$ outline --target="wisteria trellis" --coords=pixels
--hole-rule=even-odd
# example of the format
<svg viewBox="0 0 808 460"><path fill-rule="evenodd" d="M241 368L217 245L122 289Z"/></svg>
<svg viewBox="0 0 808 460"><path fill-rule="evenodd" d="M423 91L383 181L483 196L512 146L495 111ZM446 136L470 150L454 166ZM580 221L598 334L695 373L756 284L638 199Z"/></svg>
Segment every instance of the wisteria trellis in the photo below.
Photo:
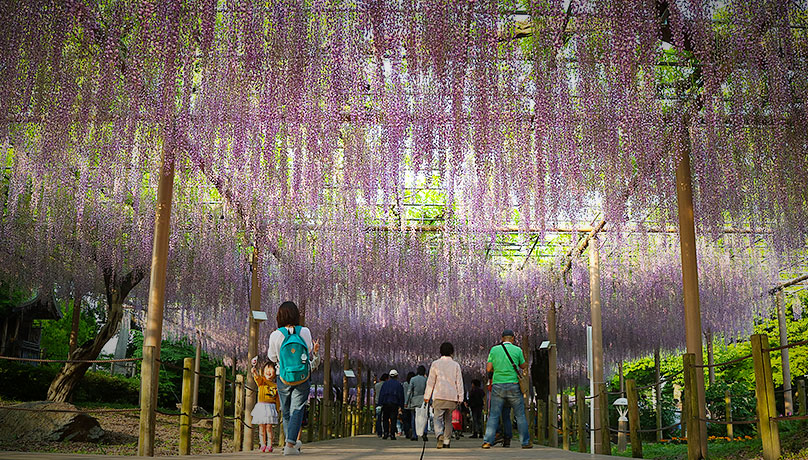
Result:
<svg viewBox="0 0 808 460"><path fill-rule="evenodd" d="M705 234L719 235L726 224L760 233L777 252L804 245L808 227L808 116L803 106L808 92L808 48L803 7L792 1L633 1L627 0L461 1L442 0L310 1L27 1L0 5L0 138L6 144L2 254L6 273L65 288L76 283L97 290L100 269L148 267L158 162L162 151L178 167L171 247L170 297L181 332L191 325L227 331L245 330L248 247L259 246L266 309L289 297L306 306L306 319L320 334L326 325L336 325L339 339L366 351L368 363L433 356L435 343L448 333L474 361L503 325L525 324L536 334L549 298L570 306L586 298L559 287L543 267L499 274L480 254L493 228L508 222L524 230L590 218L583 210L599 206L612 226L649 219L661 226L675 219L674 166L682 152L673 140L689 132L698 221ZM616 277L604 294L625 317L667 314L680 317L675 254L650 245L634 250L648 257L632 280ZM407 229L400 200L414 183L442 191L444 232L437 249ZM709 315L712 299L749 297L746 266L711 265L702 253L706 327L723 327ZM670 347L680 344L674 336L650 335L626 347L626 355L647 350L662 336ZM586 310L561 309L562 324L584 324ZM667 305L633 301L650 289L666 293ZM236 343L207 344L226 355L241 346ZM517 22L524 21L532 32L518 39ZM722 325L734 334L748 325ZM751 304L740 302L733 307L748 313ZM370 226L386 226L386 232L367 231Z"/></svg>

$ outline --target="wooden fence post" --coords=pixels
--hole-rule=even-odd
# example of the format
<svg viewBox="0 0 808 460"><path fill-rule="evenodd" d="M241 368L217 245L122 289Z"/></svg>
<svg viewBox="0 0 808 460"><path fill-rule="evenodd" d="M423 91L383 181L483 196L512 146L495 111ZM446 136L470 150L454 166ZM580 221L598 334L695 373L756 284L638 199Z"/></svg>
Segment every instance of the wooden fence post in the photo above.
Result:
<svg viewBox="0 0 808 460"><path fill-rule="evenodd" d="M688 353L683 356L683 372L685 387L685 399L687 406L687 434L688 456L688 460L697 460L703 458L701 454L701 444L698 415L698 411L693 409L698 408L697 369L694 367L696 364L695 354Z"/></svg>
<svg viewBox="0 0 808 460"><path fill-rule="evenodd" d="M151 386L143 385L140 396L141 413L140 418L139 435L138 456L154 456L154 450L155 417L156 401L153 397L144 396L143 388L151 392ZM155 354L155 348L152 346L143 346L143 359L141 367L141 380L151 382L154 378L152 372L156 371Z"/></svg>
<svg viewBox="0 0 808 460"><path fill-rule="evenodd" d="M193 411L193 393L194 362L193 358L188 357L184 359L183 366L182 391L182 399L180 419L179 455L190 455L191 445L191 415Z"/></svg>
<svg viewBox="0 0 808 460"><path fill-rule="evenodd" d="M602 432L601 441L601 451L597 453L605 455L611 455L611 438L609 420L609 401L607 387L605 382L598 383L598 389L599 395L596 399L600 405L600 424Z"/></svg>
<svg viewBox="0 0 808 460"><path fill-rule="evenodd" d="M755 376L755 390L757 402L758 428L762 443L764 460L777 460L780 456L780 442L777 422L770 419L777 416L770 356L768 350L769 346L768 337L764 334L756 334L751 336L751 342Z"/></svg>
<svg viewBox="0 0 808 460"><path fill-rule="evenodd" d="M588 420L586 408L585 393L582 388L576 388L576 403L577 409L576 413L577 417L577 422L578 452L587 453L587 448L586 421Z"/></svg>
<svg viewBox="0 0 808 460"><path fill-rule="evenodd" d="M731 395L728 389L725 392L725 418L727 422L733 422L732 413ZM733 424L729 423L726 426L727 438L733 439L734 435Z"/></svg>
<svg viewBox="0 0 808 460"><path fill-rule="evenodd" d="M632 452L632 457L637 458L642 458L642 443L639 432L640 426L640 422L638 400L638 395L636 387L636 383L634 379L628 379L625 381L626 389L626 394L628 402L628 412L630 436L630 440Z"/></svg>
<svg viewBox="0 0 808 460"><path fill-rule="evenodd" d="M241 374L237 374L235 378L235 390L234 413L234 452L242 451L243 441L243 427L244 401L245 397L244 392L244 376Z"/></svg>
<svg viewBox="0 0 808 460"><path fill-rule="evenodd" d="M808 399L806 396L806 383L804 379L800 379L798 383L799 401L799 415L803 416L808 415L808 409L807 405Z"/></svg>
<svg viewBox="0 0 808 460"><path fill-rule="evenodd" d="M569 398L567 394L562 394L561 398L562 430L562 446L563 450L570 450L570 430L569 423L570 419L569 412Z"/></svg>
<svg viewBox="0 0 808 460"><path fill-rule="evenodd" d="M225 367L215 367L215 374L214 399L213 415L212 442L212 453L221 453L222 447L222 438L224 422L224 410L225 382Z"/></svg>
<svg viewBox="0 0 808 460"><path fill-rule="evenodd" d="M547 407L546 403L541 399L538 403L539 407L537 417L537 433L538 443L546 446L546 439L547 429L546 425L547 415Z"/></svg>

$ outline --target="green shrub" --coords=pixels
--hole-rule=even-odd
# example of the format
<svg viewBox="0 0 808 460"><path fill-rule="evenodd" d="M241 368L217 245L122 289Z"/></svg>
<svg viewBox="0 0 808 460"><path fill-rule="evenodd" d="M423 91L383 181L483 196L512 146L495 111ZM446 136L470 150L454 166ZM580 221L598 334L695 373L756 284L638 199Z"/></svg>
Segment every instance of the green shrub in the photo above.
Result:
<svg viewBox="0 0 808 460"><path fill-rule="evenodd" d="M36 366L24 363L5 361L0 361L0 398L26 401L45 400L48 388L61 368L53 365L43 366ZM133 405L138 404L139 386L139 379L112 375L102 372L88 371L75 390L73 401L77 403L89 402L94 403L128 404Z"/></svg>
<svg viewBox="0 0 808 460"><path fill-rule="evenodd" d="M706 389L706 395L707 408L712 418L725 421L726 417L725 391L729 390L731 396L732 416L733 420L741 421L754 420L756 416L756 399L752 390L744 382L736 382L726 383L722 381L717 381ZM733 425L734 436L751 435L756 432L756 424L745 424L743 425ZM726 436L726 425L708 424L708 435Z"/></svg>

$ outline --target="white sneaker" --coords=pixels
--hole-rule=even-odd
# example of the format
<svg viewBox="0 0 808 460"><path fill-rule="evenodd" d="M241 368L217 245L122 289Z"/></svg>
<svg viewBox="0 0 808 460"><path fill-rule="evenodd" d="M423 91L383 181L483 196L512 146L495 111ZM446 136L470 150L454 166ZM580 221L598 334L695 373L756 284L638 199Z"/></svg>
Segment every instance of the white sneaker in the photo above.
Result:
<svg viewBox="0 0 808 460"><path fill-rule="evenodd" d="M301 440L297 440L295 444L295 450L296 448L299 452L302 450L302 446L303 444Z"/></svg>
<svg viewBox="0 0 808 460"><path fill-rule="evenodd" d="M283 455L300 455L300 450L295 447L289 447L287 444L283 449Z"/></svg>

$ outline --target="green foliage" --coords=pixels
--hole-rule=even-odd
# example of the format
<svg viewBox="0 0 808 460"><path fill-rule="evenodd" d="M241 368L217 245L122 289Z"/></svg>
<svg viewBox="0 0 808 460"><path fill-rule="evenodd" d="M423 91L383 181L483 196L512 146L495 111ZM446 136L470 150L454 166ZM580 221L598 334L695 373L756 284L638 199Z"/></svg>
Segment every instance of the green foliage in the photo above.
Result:
<svg viewBox="0 0 808 460"><path fill-rule="evenodd" d="M0 282L0 316L4 316L15 306L27 300L31 297L27 292L4 282Z"/></svg>
<svg viewBox="0 0 808 460"><path fill-rule="evenodd" d="M69 339L72 326L72 301L68 302L58 301L58 306L63 313L63 317L59 320L45 320L40 322L42 328L41 345L46 358L51 359L67 359L69 348ZM81 312L77 342L80 345L95 338L99 330L99 326L94 313L87 309L85 305Z"/></svg>
<svg viewBox="0 0 808 460"><path fill-rule="evenodd" d="M25 401L42 400L46 398L48 387L61 368L55 365L37 366L25 363L6 361L0 361L0 398ZM103 372L88 371L74 393L74 402L79 403L84 402L133 405L137 404L140 384L138 378L128 378Z"/></svg>
<svg viewBox="0 0 808 460"><path fill-rule="evenodd" d="M182 374L183 358L195 356L195 349L194 345L186 341L177 342L164 340L161 342L160 359L162 363L160 370L158 396L158 406L166 408L176 408L176 404L181 402ZM199 383L199 389L198 404L209 412L212 412L215 379L202 377ZM216 367L222 365L212 360L204 351L201 356L200 374L213 375ZM138 358L142 357L143 334L139 331L134 331L133 340L134 351L133 357ZM138 363L138 373L140 368Z"/></svg>
<svg viewBox="0 0 808 460"><path fill-rule="evenodd" d="M726 420L725 393L728 389L731 396L732 419L741 421L754 420L756 416L756 399L753 391L743 382L731 382L717 381L706 389L707 409L713 419ZM734 436L752 435L755 431L755 424L733 425ZM708 434L715 436L726 436L726 427L721 425L708 424Z"/></svg>

